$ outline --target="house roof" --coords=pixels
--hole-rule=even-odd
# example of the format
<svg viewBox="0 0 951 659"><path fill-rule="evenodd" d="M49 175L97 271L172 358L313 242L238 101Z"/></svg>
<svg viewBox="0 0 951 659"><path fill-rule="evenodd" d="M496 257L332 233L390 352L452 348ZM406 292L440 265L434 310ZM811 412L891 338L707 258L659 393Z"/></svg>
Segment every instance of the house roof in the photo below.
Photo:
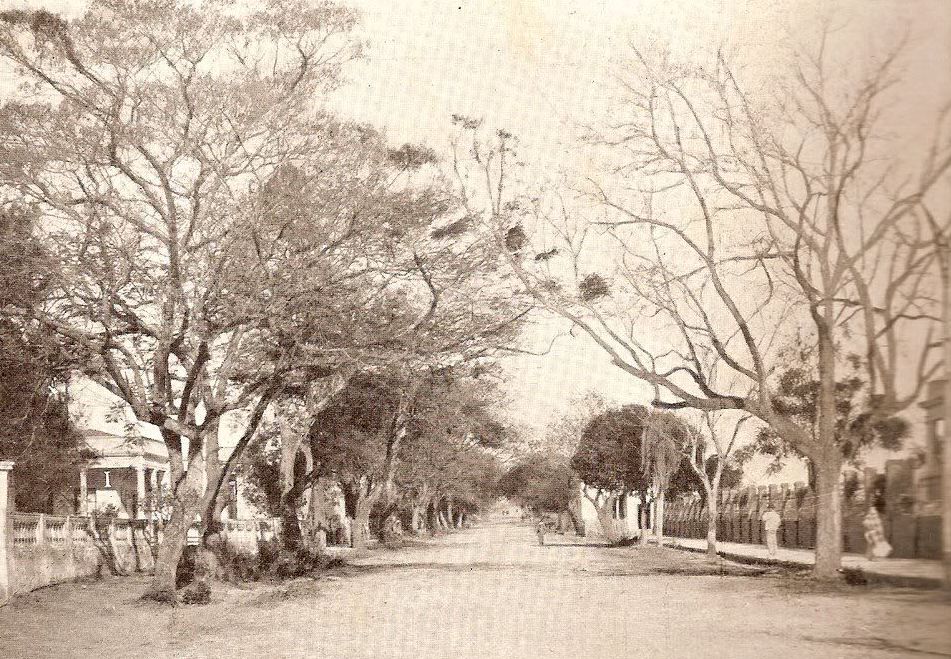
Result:
<svg viewBox="0 0 951 659"><path fill-rule="evenodd" d="M168 458L167 448L162 441L139 435L125 436L89 428L80 430L88 448L96 453L97 457L121 457L136 458L143 457L153 461L166 462Z"/></svg>

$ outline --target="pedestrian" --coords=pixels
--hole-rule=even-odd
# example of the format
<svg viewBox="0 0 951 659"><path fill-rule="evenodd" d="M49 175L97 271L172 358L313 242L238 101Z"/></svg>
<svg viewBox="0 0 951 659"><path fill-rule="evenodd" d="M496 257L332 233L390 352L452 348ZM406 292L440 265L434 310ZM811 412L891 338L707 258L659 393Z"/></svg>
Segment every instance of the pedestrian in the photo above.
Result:
<svg viewBox="0 0 951 659"><path fill-rule="evenodd" d="M866 558L871 561L877 558L883 558L888 556L892 552L892 548L885 538L883 524L880 516L874 505L872 505L863 519L864 536L866 543Z"/></svg>
<svg viewBox="0 0 951 659"><path fill-rule="evenodd" d="M774 508L772 504L768 504L766 512L761 517L766 534L766 540L769 556L775 556L778 548L777 535L778 530L781 523L781 518Z"/></svg>
<svg viewBox="0 0 951 659"><path fill-rule="evenodd" d="M545 535L547 528L547 522L543 517L538 523L536 527L536 532L539 546L544 546Z"/></svg>

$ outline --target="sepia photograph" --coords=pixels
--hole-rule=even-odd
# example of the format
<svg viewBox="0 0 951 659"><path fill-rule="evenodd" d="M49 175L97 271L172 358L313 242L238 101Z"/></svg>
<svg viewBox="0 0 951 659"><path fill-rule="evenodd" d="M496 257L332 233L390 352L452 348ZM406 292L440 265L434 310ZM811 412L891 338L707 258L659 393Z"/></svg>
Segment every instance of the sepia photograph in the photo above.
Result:
<svg viewBox="0 0 951 659"><path fill-rule="evenodd" d="M945 454L951 398L951 0L0 0L0 658L606 659L951 657L951 462Z"/></svg>

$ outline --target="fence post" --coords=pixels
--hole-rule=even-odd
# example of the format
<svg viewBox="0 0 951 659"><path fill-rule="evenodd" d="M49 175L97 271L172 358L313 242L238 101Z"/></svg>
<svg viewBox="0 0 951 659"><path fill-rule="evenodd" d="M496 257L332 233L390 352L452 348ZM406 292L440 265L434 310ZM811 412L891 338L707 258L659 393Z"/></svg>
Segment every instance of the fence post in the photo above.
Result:
<svg viewBox="0 0 951 659"><path fill-rule="evenodd" d="M8 484L8 476L14 465L12 461L0 461L0 605L5 604L9 599L10 593L8 563L8 554L9 536L7 528Z"/></svg>
<svg viewBox="0 0 951 659"><path fill-rule="evenodd" d="M45 545L45 515L41 512L38 516L35 532L36 545L39 547Z"/></svg>

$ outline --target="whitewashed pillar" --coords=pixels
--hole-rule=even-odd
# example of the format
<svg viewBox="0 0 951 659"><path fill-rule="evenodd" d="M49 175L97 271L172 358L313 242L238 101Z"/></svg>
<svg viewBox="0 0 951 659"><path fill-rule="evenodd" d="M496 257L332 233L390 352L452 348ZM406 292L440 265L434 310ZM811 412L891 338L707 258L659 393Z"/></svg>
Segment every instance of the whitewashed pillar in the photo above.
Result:
<svg viewBox="0 0 951 659"><path fill-rule="evenodd" d="M87 467L82 467L80 471L80 490L79 513L82 516L89 516L88 490Z"/></svg>
<svg viewBox="0 0 951 659"><path fill-rule="evenodd" d="M150 471L151 501L152 518L154 519L159 506L159 485L158 472L154 467Z"/></svg>
<svg viewBox="0 0 951 659"><path fill-rule="evenodd" d="M10 461L0 461L0 605L4 604L9 600L10 594L8 562L8 544L10 540L7 532L8 480L9 474L15 464Z"/></svg>
<svg viewBox="0 0 951 659"><path fill-rule="evenodd" d="M136 504L135 519L145 519L145 498L146 494L145 485L145 474L144 465L141 463L136 466L137 489Z"/></svg>

